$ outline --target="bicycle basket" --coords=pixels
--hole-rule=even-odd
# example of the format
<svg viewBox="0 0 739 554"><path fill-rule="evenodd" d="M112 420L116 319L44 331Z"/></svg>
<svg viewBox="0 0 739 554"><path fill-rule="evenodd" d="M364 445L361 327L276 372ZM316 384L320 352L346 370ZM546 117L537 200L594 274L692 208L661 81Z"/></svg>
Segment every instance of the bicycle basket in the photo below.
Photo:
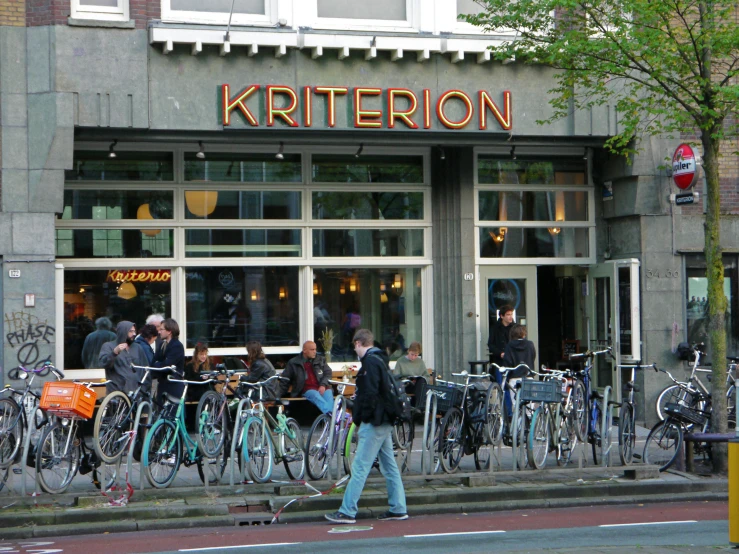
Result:
<svg viewBox="0 0 739 554"><path fill-rule="evenodd" d="M444 413L453 407L461 407L463 391L456 386L452 387L441 385L430 385L426 384L422 389L421 396L423 404L420 405L425 407L426 395L426 391L431 390L433 395L437 397L437 413Z"/></svg>
<svg viewBox="0 0 739 554"><path fill-rule="evenodd" d="M677 403L669 402L665 406L665 412L671 417L677 419L682 422L693 424L701 426L705 423L706 417L698 410Z"/></svg>
<svg viewBox="0 0 739 554"><path fill-rule="evenodd" d="M526 401L554 403L562 401L562 388L560 382L556 380L542 381L538 381L531 379L523 379L521 391L521 401Z"/></svg>
<svg viewBox="0 0 739 554"><path fill-rule="evenodd" d="M88 419L92 417L94 411L96 400L96 392L92 389L78 383L58 382L53 382L49 381L44 384L43 393L40 403L40 407L44 410L60 417Z"/></svg>

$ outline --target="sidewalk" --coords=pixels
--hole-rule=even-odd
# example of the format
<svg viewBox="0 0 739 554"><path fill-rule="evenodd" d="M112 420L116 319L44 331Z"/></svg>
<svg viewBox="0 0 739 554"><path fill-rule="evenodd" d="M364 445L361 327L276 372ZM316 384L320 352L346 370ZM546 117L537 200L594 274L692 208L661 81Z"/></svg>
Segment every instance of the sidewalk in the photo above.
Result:
<svg viewBox="0 0 739 554"><path fill-rule="evenodd" d="M288 481L284 468L276 466L272 483L211 486L206 490L201 483L196 468L183 466L173 486L167 489L136 489L126 507L111 507L108 499L93 487L88 476L77 476L66 494L21 497L17 475L0 494L0 539L21 539L80 534L194 527L208 527L270 524L277 511L293 499L315 493L305 485ZM409 514L414 515L448 513L465 513L553 507L709 500L727 501L727 479L674 472L658 473L655 468L638 463L631 466L637 479L624 477L624 467L593 467L589 444L567 468L558 468L552 458L544 470L512 471L511 449L503 448L500 457L501 468L491 473L475 471L473 457L465 456L457 474L436 474L427 478L420 475L420 452L411 452L411 473L404 474ZM292 503L280 516L279 523L321 521L324 513L338 509L342 496L340 488L328 494ZM387 509L385 482L377 470L373 470L361 499L359 518L375 517ZM319 490L326 491L335 483L335 479L310 483ZM29 496L34 490L32 469L26 468ZM138 468L136 463L131 483L139 484Z"/></svg>

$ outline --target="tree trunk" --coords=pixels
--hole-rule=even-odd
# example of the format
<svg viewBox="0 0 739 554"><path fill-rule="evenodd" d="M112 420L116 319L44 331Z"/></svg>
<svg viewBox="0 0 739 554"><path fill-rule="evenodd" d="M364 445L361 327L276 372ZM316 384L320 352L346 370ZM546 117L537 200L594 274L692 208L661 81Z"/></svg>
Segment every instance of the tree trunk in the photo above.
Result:
<svg viewBox="0 0 739 554"><path fill-rule="evenodd" d="M715 433L727 433L726 388L726 351L727 345L725 325L725 315L727 307L727 299L724 293L724 270L720 240L720 200L719 177L719 154L720 140L716 138L719 129L707 129L702 132L703 159L706 182L705 248L708 310L708 333L711 349L712 371L712 418L711 431ZM712 448L714 473L726 474L728 466L727 444L714 444Z"/></svg>

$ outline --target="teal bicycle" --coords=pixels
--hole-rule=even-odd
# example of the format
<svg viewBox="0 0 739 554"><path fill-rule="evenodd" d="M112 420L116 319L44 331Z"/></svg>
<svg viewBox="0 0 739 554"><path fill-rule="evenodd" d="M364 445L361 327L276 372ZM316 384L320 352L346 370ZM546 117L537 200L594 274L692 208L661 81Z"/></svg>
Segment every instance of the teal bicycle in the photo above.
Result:
<svg viewBox="0 0 739 554"><path fill-rule="evenodd" d="M255 383L244 382L240 385L259 391L259 398L246 412L248 416L243 428L242 443L242 467L246 466L252 481L259 483L267 482L271 477L275 462L283 462L289 478L295 480L302 479L305 471L306 459L302 432L296 420L285 416L283 404L279 404L278 412L275 419L265 408L263 398L263 386L274 379L289 381L289 379L275 375L263 381Z"/></svg>
<svg viewBox="0 0 739 554"><path fill-rule="evenodd" d="M149 430L144 441L142 462L147 479L154 488L166 488L173 482L182 463L187 467L196 463L201 480L205 483L208 457L204 455L199 445L208 438L199 436L206 433L208 417L207 411L203 411L198 422L198 440L193 440L187 432L185 422L185 402L188 385L205 385L215 382L215 378L202 381L191 381L175 379L170 374L167 380L185 384L181 399L165 394L165 402L158 420ZM210 483L214 483L215 479L208 478Z"/></svg>

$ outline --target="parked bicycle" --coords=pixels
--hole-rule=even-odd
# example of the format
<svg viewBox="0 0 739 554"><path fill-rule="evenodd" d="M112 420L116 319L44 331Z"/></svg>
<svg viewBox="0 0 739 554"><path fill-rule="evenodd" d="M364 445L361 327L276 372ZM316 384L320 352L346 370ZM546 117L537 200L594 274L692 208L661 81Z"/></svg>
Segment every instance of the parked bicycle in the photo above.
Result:
<svg viewBox="0 0 739 554"><path fill-rule="evenodd" d="M669 371L653 366L655 370L665 373L674 383L678 387L678 391L674 397L674 401L668 402L664 405L665 415L664 420L657 423L651 430L647 438L642 459L645 463L658 465L660 471L664 471L674 464L682 445L685 432L705 432L710 428L712 407L710 394L699 380L694 381L695 388L677 381ZM702 453L710 457L710 444L693 443L697 453Z"/></svg>
<svg viewBox="0 0 739 554"><path fill-rule="evenodd" d="M636 439L636 415L635 392L639 392L639 388L635 385L635 374L636 370L649 368L656 368L656 364L644 366L638 362L634 365L621 365L620 368L631 370L630 378L623 386L623 399L620 405L619 412L618 428L619 436L618 440L619 446L619 455L622 465L628 466L632 463L634 457L634 450Z"/></svg>
<svg viewBox="0 0 739 554"><path fill-rule="evenodd" d="M350 473L353 453L356 448L356 433L351 414L347 411L346 402L342 402L338 411L334 414L321 414L315 419L307 436L305 447L307 462L306 470L310 479L317 480L322 479L328 470L330 461L337 455L343 454L343 463L346 474ZM355 383L345 383L341 382L340 387L355 387ZM333 435L330 429L333 423Z"/></svg>
<svg viewBox="0 0 739 554"><path fill-rule="evenodd" d="M543 381L536 383L540 390L541 402L532 415L527 441L528 457L530 464L537 469L545 468L549 452L556 452L557 465L567 465L570 461L578 441L576 429L576 414L572 400L573 385L575 381L574 376L570 370L561 370L549 369L542 366L542 373L534 372L542 377Z"/></svg>
<svg viewBox="0 0 739 554"><path fill-rule="evenodd" d="M612 417L610 407L604 404L604 399L601 393L592 388L592 370L596 356L607 354L615 360L610 346L602 350L570 355L570 360L577 359L585 359L585 366L582 370L574 373L582 384L582 389L575 384L576 390L573 391L573 400L577 417L577 426L578 438L591 444L594 464L609 464L609 455L612 444Z"/></svg>
<svg viewBox="0 0 739 554"><path fill-rule="evenodd" d="M249 474L254 482L263 483L270 479L273 471L274 463L282 462L290 479L297 480L302 479L306 468L306 459L302 432L296 420L286 417L283 404L278 403L278 412L274 418L265 407L263 397L264 386L271 381L278 379L289 383L289 379L275 375L263 381L255 383L241 383L245 386L259 391L259 398L247 412L249 416L243 427L242 450L242 463L248 470Z"/></svg>
<svg viewBox="0 0 739 554"><path fill-rule="evenodd" d="M490 428L494 424L493 419L500 416L500 402L502 398L493 397L493 392L499 390L491 383L483 389L470 384L472 379L490 379L488 374L476 375L464 371L460 373L452 373L452 376L464 378L464 383L457 383L436 378L438 383L460 388L462 392L461 406L452 408L446 412L440 423L439 454L441 465L446 473L451 473L457 470L463 454L474 454L476 469L488 469L490 463L492 442Z"/></svg>
<svg viewBox="0 0 739 554"><path fill-rule="evenodd" d="M185 423L185 402L188 386L202 386L212 383L213 379L202 381L191 381L180 379L173 379L171 374L167 376L169 381L185 384L181 398L173 397L167 394L158 419L147 432L143 446L142 464L148 481L154 488L167 488L174 480L182 463L187 467L195 463L200 477L204 484L207 478L209 483L213 480L207 474L208 468L203 464L207 458L198 445L204 440L200 437L196 440L190 438ZM198 423L198 436L204 432L203 420ZM175 373L176 365L164 368Z"/></svg>
<svg viewBox="0 0 739 554"><path fill-rule="evenodd" d="M506 367L491 363L490 368L499 372L504 388L494 381L492 386L495 390L491 391L491 398L500 398L500 415L494 417L489 427L492 444L496 447L501 441L507 446L513 446L514 436L516 440L516 465L519 469L523 469L529 465L528 452L526 447L528 433L533 412L533 406L528 402L518 402L518 413L514 414L517 396L520 392L522 384L522 378L518 377L509 379L509 375L523 373L528 375L531 370L526 364L520 364L515 367Z"/></svg>

